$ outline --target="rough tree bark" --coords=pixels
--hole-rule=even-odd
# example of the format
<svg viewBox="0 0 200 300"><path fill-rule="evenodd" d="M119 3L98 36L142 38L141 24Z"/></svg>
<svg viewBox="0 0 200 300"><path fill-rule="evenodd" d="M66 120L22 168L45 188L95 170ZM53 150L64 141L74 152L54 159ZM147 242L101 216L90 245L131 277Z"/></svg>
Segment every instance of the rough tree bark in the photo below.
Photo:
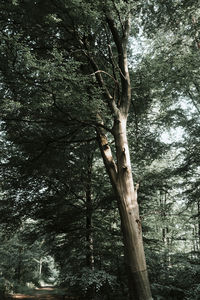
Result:
<svg viewBox="0 0 200 300"><path fill-rule="evenodd" d="M101 126L97 127L97 133L99 145L103 160L118 202L118 206L121 220L121 225L125 250L126 260L128 264L129 274L129 291L131 300L152 300L145 258L142 236L142 229L137 199L137 193L138 185L134 186L132 175L131 165L127 135L127 121L131 97L131 87L128 67L127 48L130 26L130 17L128 16L123 25L123 34L120 34L111 15L106 12L106 21L112 35L118 54L118 67L121 83L118 87L119 92L117 97L111 95L107 86L103 79L102 74L90 56L90 61L93 67L98 83L104 88L108 103L114 117L114 124L111 132L114 137L116 162L113 157L110 145L103 125L103 121L101 119Z"/></svg>
<svg viewBox="0 0 200 300"><path fill-rule="evenodd" d="M110 147L105 134L103 133L103 129L98 130L99 144L106 168L118 201L118 205L121 221L121 225L125 249L126 261L128 265L129 278L130 288L129 286L130 298L132 300L148 300L152 299L148 277L142 238L142 228L139 214L139 210L137 200L137 184L134 188L131 167L128 144L126 132L126 117L119 115L119 118L115 121L114 132L117 160L117 164L115 164Z"/></svg>

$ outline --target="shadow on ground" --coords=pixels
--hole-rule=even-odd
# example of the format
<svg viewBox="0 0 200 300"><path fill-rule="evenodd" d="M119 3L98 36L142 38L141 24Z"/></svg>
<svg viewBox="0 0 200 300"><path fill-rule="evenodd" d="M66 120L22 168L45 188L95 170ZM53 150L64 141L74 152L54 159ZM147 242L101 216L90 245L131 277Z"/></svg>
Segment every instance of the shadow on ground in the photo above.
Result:
<svg viewBox="0 0 200 300"><path fill-rule="evenodd" d="M66 295L66 290L58 289L50 287L47 287L43 288L38 288L30 291L30 293L26 294L19 294L17 293L9 296L7 299L8 300L16 299L21 300L44 300L76 300L79 298L71 297Z"/></svg>

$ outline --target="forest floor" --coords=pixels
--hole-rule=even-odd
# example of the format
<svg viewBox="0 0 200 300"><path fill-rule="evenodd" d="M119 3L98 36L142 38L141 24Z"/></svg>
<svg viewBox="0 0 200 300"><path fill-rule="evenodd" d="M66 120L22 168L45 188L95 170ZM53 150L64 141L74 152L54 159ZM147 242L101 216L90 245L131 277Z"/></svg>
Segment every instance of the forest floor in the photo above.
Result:
<svg viewBox="0 0 200 300"><path fill-rule="evenodd" d="M68 297L65 290L53 288L51 287L47 287L43 288L38 288L30 291L30 295L29 293L25 294L20 294L16 293L16 294L9 295L8 300L16 299L21 300L75 300L75 298L73 297Z"/></svg>

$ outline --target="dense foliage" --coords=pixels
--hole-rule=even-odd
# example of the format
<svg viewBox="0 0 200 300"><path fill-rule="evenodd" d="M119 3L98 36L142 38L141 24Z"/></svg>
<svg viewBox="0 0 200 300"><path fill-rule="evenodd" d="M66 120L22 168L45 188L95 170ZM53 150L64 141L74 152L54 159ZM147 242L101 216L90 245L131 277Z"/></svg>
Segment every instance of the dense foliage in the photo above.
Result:
<svg viewBox="0 0 200 300"><path fill-rule="evenodd" d="M48 1L2 0L0 6L0 82L0 127L0 175L1 179L0 194L0 291L2 299L6 293L35 287L44 284L51 284L67 288L68 294L88 299L127 299L130 289L124 245L121 233L118 205L98 148L97 133L99 128L106 130L111 144L115 143L112 135L113 113L106 100L109 95L118 96L124 88L122 71L118 69L117 50L108 27L110 20L107 10L115 21L115 27L122 36L126 29L122 27L129 7L131 15L131 28L128 49L132 95L127 128L134 180L139 183L138 198L143 229L143 235L153 299L198 300L200 292L200 206L199 147L200 141L199 62L200 44L199 17L200 9L198 1L141 1L124 1L54 0Z"/></svg>

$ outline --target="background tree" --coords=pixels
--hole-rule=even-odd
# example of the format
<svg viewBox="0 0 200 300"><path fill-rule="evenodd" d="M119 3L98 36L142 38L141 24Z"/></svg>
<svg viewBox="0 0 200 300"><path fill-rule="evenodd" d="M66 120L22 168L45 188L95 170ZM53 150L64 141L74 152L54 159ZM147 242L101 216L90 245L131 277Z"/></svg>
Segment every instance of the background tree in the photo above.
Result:
<svg viewBox="0 0 200 300"><path fill-rule="evenodd" d="M136 2L114 1L97 2L65 1L61 3L55 0L50 2L42 1L1 2L1 89L2 99L1 108L2 130L5 134L1 161L4 195L1 208L1 220L12 228L21 225L22 219L30 217L38 221L38 236L47 234L51 242L49 246L61 270L59 281L72 284L75 289L79 287L91 292L93 298L95 289L99 291L112 286L118 295L126 297L126 277L122 263L123 249L119 235L119 220L116 216L117 204L120 212L127 264L129 269L129 292L131 299L151 299L146 274L145 258L137 257L135 242L139 238L140 249L142 247L141 230L136 197L137 188L133 186L129 157L133 162L134 181L140 183L140 205L151 281L155 297L174 298L181 299L198 297L199 282L192 283L192 272L198 280L198 251L199 219L198 146L199 142L198 67L198 2L178 1L140 1ZM93 143L97 141L106 167L103 171L96 148ZM179 270L186 275L191 284L186 287L179 279ZM175 141L166 130L174 135L178 127L179 142ZM139 51L139 38L145 51L136 56L134 51ZM114 196L107 185L108 175L113 186ZM128 200L136 208L128 210L124 204ZM66 275L66 269L71 267L70 277ZM126 131L129 138L130 156L127 142ZM132 95L130 89L130 79L132 84ZM127 129L126 122L129 111L129 116ZM138 40L131 39L134 34ZM113 258L111 252L117 253ZM132 48L134 42L138 45ZM76 265L76 255L79 259ZM188 247L183 249L187 242ZM127 61L128 54L131 59Z"/></svg>

